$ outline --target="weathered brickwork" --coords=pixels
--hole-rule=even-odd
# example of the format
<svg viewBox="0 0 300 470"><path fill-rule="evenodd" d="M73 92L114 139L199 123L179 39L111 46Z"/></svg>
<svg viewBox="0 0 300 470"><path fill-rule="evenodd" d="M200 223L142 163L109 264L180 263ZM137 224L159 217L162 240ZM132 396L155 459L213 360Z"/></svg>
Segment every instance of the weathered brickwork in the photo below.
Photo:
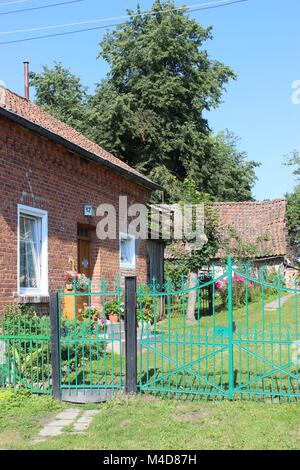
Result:
<svg viewBox="0 0 300 470"><path fill-rule="evenodd" d="M17 205L21 204L48 211L48 236L49 292L55 292L64 282L65 273L69 270L69 258L73 257L77 261L78 249L77 230L78 224L88 224L96 228L99 218L84 218L83 209L84 204L91 204L95 207L103 203L113 204L118 209L119 195L128 196L129 204L146 202L149 195L149 190L113 170L108 169L98 164L87 161L54 142L39 135L4 117L0 117L0 274L0 312L4 305L14 300L21 301L18 295L17 252L18 248L17 233ZM120 271L119 240L99 241L94 232L91 249L91 263L93 282L99 282L104 275L108 281L113 281L117 276L127 274ZM137 274L139 282L145 282L147 278L147 249L146 242L137 242L136 255L136 270L130 270L128 274ZM41 301L44 309L46 299L35 299L35 303Z"/></svg>

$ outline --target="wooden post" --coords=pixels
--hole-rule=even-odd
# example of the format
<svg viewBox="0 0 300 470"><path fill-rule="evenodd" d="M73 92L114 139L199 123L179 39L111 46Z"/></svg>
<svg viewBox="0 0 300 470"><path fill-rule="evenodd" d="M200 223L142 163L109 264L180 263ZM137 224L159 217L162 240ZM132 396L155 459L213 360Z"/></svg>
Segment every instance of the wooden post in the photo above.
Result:
<svg viewBox="0 0 300 470"><path fill-rule="evenodd" d="M60 326L58 310L58 294L55 293L50 295L50 314L51 336L51 354L52 376L52 392L53 398L57 400L61 400L61 395L60 372L60 346L59 342L60 338Z"/></svg>
<svg viewBox="0 0 300 470"><path fill-rule="evenodd" d="M125 277L125 343L126 365L126 375L125 394L132 394L137 393L137 331L136 302L136 276Z"/></svg>

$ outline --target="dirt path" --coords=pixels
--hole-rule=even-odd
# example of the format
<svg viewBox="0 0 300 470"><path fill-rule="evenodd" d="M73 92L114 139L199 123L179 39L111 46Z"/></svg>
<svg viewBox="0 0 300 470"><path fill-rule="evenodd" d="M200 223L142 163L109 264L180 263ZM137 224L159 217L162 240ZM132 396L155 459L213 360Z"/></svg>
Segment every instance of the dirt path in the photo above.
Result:
<svg viewBox="0 0 300 470"><path fill-rule="evenodd" d="M271 302L266 305L265 304L265 309L268 310L274 311L278 309L278 305L279 303L277 298L276 300ZM288 295L283 297L281 297L280 302L281 307L291 298L295 295L293 294Z"/></svg>

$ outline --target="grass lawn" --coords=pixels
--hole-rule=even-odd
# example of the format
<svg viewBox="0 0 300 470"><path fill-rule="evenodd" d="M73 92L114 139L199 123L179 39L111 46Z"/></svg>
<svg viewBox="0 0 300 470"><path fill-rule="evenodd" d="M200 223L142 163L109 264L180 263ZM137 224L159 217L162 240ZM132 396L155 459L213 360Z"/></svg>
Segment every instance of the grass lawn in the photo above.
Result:
<svg viewBox="0 0 300 470"><path fill-rule="evenodd" d="M66 428L64 434L35 445L32 442L44 424L66 405L54 402L49 398L16 394L9 392L0 392L0 448L11 449L60 449L143 450L191 450L214 449L300 449L300 406L296 404L278 404L236 401L238 402L220 401L216 402L164 400L149 397L125 398L121 396L105 404L94 406L99 412L87 432L78 435ZM83 405L82 410L88 408Z"/></svg>

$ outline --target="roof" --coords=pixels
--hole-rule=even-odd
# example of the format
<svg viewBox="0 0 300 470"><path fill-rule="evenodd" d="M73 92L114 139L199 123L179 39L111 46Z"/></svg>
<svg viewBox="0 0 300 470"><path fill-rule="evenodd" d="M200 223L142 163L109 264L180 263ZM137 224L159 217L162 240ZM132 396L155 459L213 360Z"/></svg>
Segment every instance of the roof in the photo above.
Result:
<svg viewBox="0 0 300 470"><path fill-rule="evenodd" d="M162 189L161 187L136 170L131 167L124 162L105 150L101 147L68 125L54 117L30 101L16 94L5 88L0 87L0 115L6 117L43 136L55 141L61 145L76 153L121 173L128 178L152 190Z"/></svg>
<svg viewBox="0 0 300 470"><path fill-rule="evenodd" d="M224 248L227 239L229 243L229 247L236 248L234 245L238 243L238 240L233 240L231 227L240 240L245 244L255 245L257 248L257 253L254 257L274 257L286 255L288 251L288 239L286 221L286 209L287 201L284 199L277 199L259 202L219 203L214 203L214 208L218 210L219 215L220 231L222 243L216 258L221 258L228 254Z"/></svg>
<svg viewBox="0 0 300 470"><path fill-rule="evenodd" d="M280 256L285 256L288 252L288 238L286 222L286 209L287 201L284 199L278 199L259 202L219 202L211 204L218 211L221 243L220 248L215 258L218 259L223 258L229 255L235 256L238 250L241 240L243 244L255 245L257 250L255 254L249 254L248 258L272 258ZM175 259L179 256L188 251L181 241L166 250L166 259Z"/></svg>

